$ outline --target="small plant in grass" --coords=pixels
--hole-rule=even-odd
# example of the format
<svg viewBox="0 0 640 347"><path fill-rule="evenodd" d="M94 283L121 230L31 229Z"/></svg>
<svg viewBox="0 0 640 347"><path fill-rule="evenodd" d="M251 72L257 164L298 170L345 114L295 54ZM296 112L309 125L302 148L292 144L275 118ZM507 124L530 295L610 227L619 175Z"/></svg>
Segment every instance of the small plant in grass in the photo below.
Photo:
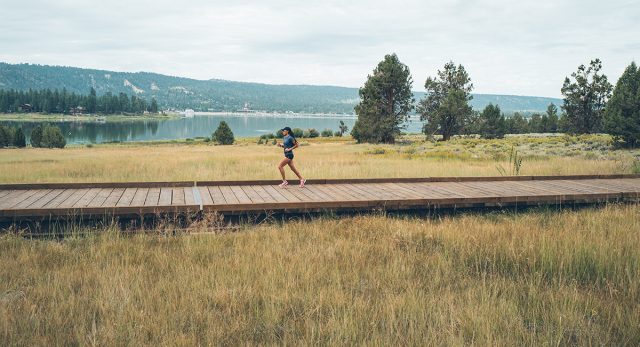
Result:
<svg viewBox="0 0 640 347"><path fill-rule="evenodd" d="M501 176L519 176L522 165L523 160L520 156L517 150L512 146L510 150L509 159L509 166L510 167L506 168L499 164L496 167Z"/></svg>

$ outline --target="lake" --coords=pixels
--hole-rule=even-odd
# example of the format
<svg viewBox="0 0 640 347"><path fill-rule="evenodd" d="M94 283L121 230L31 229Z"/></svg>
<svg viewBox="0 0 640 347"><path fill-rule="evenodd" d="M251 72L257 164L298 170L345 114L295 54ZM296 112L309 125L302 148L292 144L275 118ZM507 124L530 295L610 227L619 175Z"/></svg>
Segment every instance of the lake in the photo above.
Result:
<svg viewBox="0 0 640 347"><path fill-rule="evenodd" d="M90 121L48 121L47 123L54 124L60 127L69 144L75 144L156 140L168 140L201 137L209 137L218 126L219 122L223 120L228 123L236 137L256 137L263 134L274 133L279 129L285 126L305 129L314 128L320 132L324 129L337 130L341 119L351 130L356 120L355 116L345 116L293 115L281 114L264 116L248 114L205 114L197 113L193 118L180 118L147 120L98 122ZM0 124L22 127L28 142L30 133L34 127L42 123L31 121L0 121ZM405 131L412 132L420 132L423 124L416 119L408 121Z"/></svg>

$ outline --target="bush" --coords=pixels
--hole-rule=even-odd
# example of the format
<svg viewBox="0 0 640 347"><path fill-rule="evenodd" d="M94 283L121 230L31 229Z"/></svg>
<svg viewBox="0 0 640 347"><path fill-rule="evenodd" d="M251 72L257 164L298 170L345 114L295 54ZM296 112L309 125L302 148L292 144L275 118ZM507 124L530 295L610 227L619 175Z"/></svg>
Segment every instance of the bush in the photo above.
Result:
<svg viewBox="0 0 640 347"><path fill-rule="evenodd" d="M308 134L309 135L304 137L315 138L320 136L320 134L316 129L312 128L311 128L307 130Z"/></svg>
<svg viewBox="0 0 640 347"><path fill-rule="evenodd" d="M275 135L278 138L282 139L284 136L283 132L281 131L283 130L278 130Z"/></svg>
<svg viewBox="0 0 640 347"><path fill-rule="evenodd" d="M42 127L39 125L32 130L31 135L30 142L32 147L38 148L39 147L43 147L41 146L43 131Z"/></svg>
<svg viewBox="0 0 640 347"><path fill-rule="evenodd" d="M22 130L22 128L17 128L15 132L13 144L15 147L22 148L26 147L26 139L24 134Z"/></svg>
<svg viewBox="0 0 640 347"><path fill-rule="evenodd" d="M48 148L64 148L66 145L66 141L59 127L55 126L46 126L42 131L41 147Z"/></svg>
<svg viewBox="0 0 640 347"><path fill-rule="evenodd" d="M233 144L234 140L234 135L231 129L225 121L221 121L218 127L212 136L212 140L222 145L229 145Z"/></svg>
<svg viewBox="0 0 640 347"><path fill-rule="evenodd" d="M9 147L7 146L13 145L13 129L3 125L0 125L0 148L5 147Z"/></svg>
<svg viewBox="0 0 640 347"><path fill-rule="evenodd" d="M336 131L334 134L335 137L342 137L343 135L340 131Z"/></svg>
<svg viewBox="0 0 640 347"><path fill-rule="evenodd" d="M334 133L333 132L331 129L325 129L321 132L321 136L324 137L332 137Z"/></svg>
<svg viewBox="0 0 640 347"><path fill-rule="evenodd" d="M298 128L294 128L293 130L292 128L293 136L296 138L300 138L304 137L304 131L302 129Z"/></svg>

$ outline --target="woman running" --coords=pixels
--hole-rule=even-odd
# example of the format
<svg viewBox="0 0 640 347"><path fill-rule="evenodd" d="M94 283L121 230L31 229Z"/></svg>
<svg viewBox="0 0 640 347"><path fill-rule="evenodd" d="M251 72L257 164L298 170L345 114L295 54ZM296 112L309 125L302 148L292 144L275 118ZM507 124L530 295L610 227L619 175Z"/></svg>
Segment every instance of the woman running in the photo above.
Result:
<svg viewBox="0 0 640 347"><path fill-rule="evenodd" d="M291 127L285 127L281 130L284 136L283 139L283 143L277 143L278 147L284 147L284 154L285 158L278 164L278 168L282 177L282 183L278 186L283 187L288 185L285 175L284 166L288 165L300 180L300 188L304 187L306 181L301 175L296 168L293 162L294 155L293 150L298 147L298 141L293 137Z"/></svg>

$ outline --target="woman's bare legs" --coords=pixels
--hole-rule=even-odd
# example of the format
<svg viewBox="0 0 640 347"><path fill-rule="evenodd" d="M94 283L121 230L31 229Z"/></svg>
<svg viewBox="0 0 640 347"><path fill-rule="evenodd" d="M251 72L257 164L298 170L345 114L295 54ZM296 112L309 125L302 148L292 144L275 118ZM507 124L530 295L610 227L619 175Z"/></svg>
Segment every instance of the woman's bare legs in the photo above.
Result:
<svg viewBox="0 0 640 347"><path fill-rule="evenodd" d="M284 167L285 166L288 164L290 164L291 160L287 158L285 158L277 165L278 169L280 172L283 182L286 181Z"/></svg>
<svg viewBox="0 0 640 347"><path fill-rule="evenodd" d="M288 164L291 169L302 182L303 178L296 168L293 162L293 160L289 160Z"/></svg>

